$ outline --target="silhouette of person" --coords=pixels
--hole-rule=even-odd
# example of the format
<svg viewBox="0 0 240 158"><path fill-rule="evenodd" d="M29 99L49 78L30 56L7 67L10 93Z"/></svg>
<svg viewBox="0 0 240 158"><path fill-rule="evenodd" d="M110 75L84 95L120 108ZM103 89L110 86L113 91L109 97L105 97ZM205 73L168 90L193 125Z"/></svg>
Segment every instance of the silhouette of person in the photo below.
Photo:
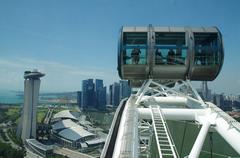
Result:
<svg viewBox="0 0 240 158"><path fill-rule="evenodd" d="M139 48L134 48L131 53L132 60L132 64L138 64L140 59L140 56L141 52Z"/></svg>
<svg viewBox="0 0 240 158"><path fill-rule="evenodd" d="M158 48L157 47L155 54L155 62L157 65L162 64L164 64L163 59L163 57L161 51L160 52Z"/></svg>
<svg viewBox="0 0 240 158"><path fill-rule="evenodd" d="M181 46L177 46L176 55L176 63L179 64L184 64L184 63L182 55L182 51Z"/></svg>
<svg viewBox="0 0 240 158"><path fill-rule="evenodd" d="M175 57L175 53L172 48L168 51L167 62L168 64L173 65L174 63Z"/></svg>

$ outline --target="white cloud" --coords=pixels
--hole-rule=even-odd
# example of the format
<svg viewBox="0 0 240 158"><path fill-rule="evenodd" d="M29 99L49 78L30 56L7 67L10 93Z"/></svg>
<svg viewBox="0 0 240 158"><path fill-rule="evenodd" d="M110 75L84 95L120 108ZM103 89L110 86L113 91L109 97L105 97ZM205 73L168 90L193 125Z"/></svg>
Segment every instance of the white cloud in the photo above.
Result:
<svg viewBox="0 0 240 158"><path fill-rule="evenodd" d="M15 57L16 58L11 58L3 60L4 59L0 59L0 75L1 73L0 82L0 89L9 89L14 90L23 89L23 72L27 70L37 69L42 72L46 74L46 76L42 78L42 82L41 89L45 91L65 91L80 90L81 86L81 80L89 78L98 78L103 79L106 85L108 85L117 80L118 80L117 73L110 70L100 68L92 67L82 68L84 67L78 67L57 62L53 61L48 61L32 59L27 58Z"/></svg>

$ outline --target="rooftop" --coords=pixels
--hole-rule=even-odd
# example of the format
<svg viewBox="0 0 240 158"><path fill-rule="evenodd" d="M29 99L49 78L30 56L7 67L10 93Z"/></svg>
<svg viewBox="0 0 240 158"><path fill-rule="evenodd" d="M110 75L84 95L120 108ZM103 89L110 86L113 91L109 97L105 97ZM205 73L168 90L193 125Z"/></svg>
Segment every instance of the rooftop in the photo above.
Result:
<svg viewBox="0 0 240 158"><path fill-rule="evenodd" d="M52 129L56 131L66 128L68 128L78 126L77 124L70 119L64 119L66 120L62 120L52 125Z"/></svg>
<svg viewBox="0 0 240 158"><path fill-rule="evenodd" d="M83 126L78 125L76 126L72 126L74 127L67 128L63 130L58 133L60 136L65 138L69 140L76 141L84 137L93 136L94 136L94 134L89 132L82 127Z"/></svg>
<svg viewBox="0 0 240 158"><path fill-rule="evenodd" d="M54 148L51 146L49 146L41 143L35 139L26 139L26 142L31 145L44 151L52 150Z"/></svg>
<svg viewBox="0 0 240 158"><path fill-rule="evenodd" d="M59 119L63 118L66 118L74 120L78 120L77 119L69 110L65 110L61 111L57 113L53 116L53 119L56 119L61 118Z"/></svg>

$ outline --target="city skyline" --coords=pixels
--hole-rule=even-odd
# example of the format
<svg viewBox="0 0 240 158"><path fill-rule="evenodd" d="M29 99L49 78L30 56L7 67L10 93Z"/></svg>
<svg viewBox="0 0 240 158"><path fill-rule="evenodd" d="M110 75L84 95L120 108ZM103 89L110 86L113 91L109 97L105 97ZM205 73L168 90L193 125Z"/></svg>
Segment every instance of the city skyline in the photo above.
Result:
<svg viewBox="0 0 240 158"><path fill-rule="evenodd" d="M240 1L234 1L228 2L223 0L201 1L194 1L185 0L180 2L176 0L164 1L152 1L148 2L130 1L113 2L106 0L101 2L95 1L88 2L80 1L72 1L67 3L66 1L43 1L39 2L25 1L0 2L0 40L1 44L0 49L0 72L2 75L0 81L1 90L23 90L22 83L23 79L21 74L26 70L36 68L48 75L42 80L45 84L41 87L41 91L77 91L81 85L81 80L89 78L100 78L104 80L107 87L112 83L119 80L117 72L117 46L119 31L122 25L137 26L146 26L150 24L157 26L218 26L223 35L225 54L224 64L221 72L218 78L214 81L208 83L210 89L217 93L240 94L240 76L237 72L240 65L238 61L240 47L237 42L240 40L240 21L237 20L240 13L238 8ZM195 87L199 87L200 83L197 83Z"/></svg>

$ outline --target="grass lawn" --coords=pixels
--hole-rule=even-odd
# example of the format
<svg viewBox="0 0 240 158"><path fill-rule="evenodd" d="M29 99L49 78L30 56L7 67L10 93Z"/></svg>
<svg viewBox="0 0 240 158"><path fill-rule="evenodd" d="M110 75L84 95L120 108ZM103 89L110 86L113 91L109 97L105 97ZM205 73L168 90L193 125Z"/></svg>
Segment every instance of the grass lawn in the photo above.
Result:
<svg viewBox="0 0 240 158"><path fill-rule="evenodd" d="M39 123L43 122L46 114L47 114L48 110L48 108L38 108L37 111L37 123Z"/></svg>
<svg viewBox="0 0 240 158"><path fill-rule="evenodd" d="M13 123L17 123L16 122L19 118L21 116L20 109L22 108L18 107L11 107L7 109L1 109L0 116L1 114L0 118L0 122L5 122L12 121Z"/></svg>
<svg viewBox="0 0 240 158"><path fill-rule="evenodd" d="M9 108L7 112L6 111L6 115L11 116L18 114L20 115L20 108L14 107L13 108Z"/></svg>

